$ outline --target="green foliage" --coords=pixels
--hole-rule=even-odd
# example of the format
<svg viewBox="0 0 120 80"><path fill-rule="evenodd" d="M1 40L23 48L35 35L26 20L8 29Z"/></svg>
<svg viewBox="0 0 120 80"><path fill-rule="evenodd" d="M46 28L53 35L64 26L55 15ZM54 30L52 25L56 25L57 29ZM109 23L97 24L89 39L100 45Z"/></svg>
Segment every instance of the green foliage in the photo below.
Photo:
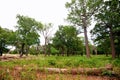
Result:
<svg viewBox="0 0 120 80"><path fill-rule="evenodd" d="M27 53L30 46L35 44L39 44L40 42L39 38L40 36L38 32L41 28L42 29L43 26L42 23L38 22L34 19L27 16L16 15L18 16L16 18L18 19L17 23L18 23L16 27L17 31L16 29L17 37L17 43L20 43L18 44L22 46L20 48L22 49L20 49L22 53L22 55L21 55L22 57L23 53Z"/></svg>
<svg viewBox="0 0 120 80"><path fill-rule="evenodd" d="M91 16L95 14L95 13L98 9L100 5L101 1L102 0L93 0L95 1L91 0L71 0L71 2L67 2L65 5L69 12L67 19L69 21L75 25L77 26L81 26L83 28L84 27L83 24L84 24L83 19L85 16L87 25L90 24Z"/></svg>
<svg viewBox="0 0 120 80"><path fill-rule="evenodd" d="M67 66L72 67L72 63L73 65L72 60L67 60L64 62L65 66Z"/></svg>
<svg viewBox="0 0 120 80"><path fill-rule="evenodd" d="M119 45L119 37L118 37L120 32L119 25L120 27L119 21L120 23L120 10L119 5L120 7L120 1L118 0L109 0L111 1L106 1L102 2L100 9L99 7L99 12L95 15L95 19L97 22L94 28L91 32L92 33L94 42L97 44L99 49L102 48L104 49L100 49L103 51L101 52L107 53L105 52L109 51L108 53L111 51L110 46L111 45L112 45L111 39L112 41L112 38L115 45L115 47L111 47L116 49L116 53L119 54L118 45ZM112 36L112 37L110 36L111 34ZM116 42L117 40L118 42ZM107 46L104 46L105 45Z"/></svg>
<svg viewBox="0 0 120 80"><path fill-rule="evenodd" d="M7 49L7 46L10 45L14 45L15 38L14 40L15 36L14 35L15 33L11 30L4 28L0 27L0 52L2 57L2 53L5 52L5 53L9 51L9 49ZM13 37L14 37L14 38L13 39Z"/></svg>
<svg viewBox="0 0 120 80"><path fill-rule="evenodd" d="M38 43L39 39L38 40L39 34L37 32L37 28L38 24L36 20L32 18L30 18L26 16L17 15L18 22L17 20L18 25L16 26L17 30L17 32L18 36L17 36L20 41L20 42L25 43L28 45L30 45Z"/></svg>
<svg viewBox="0 0 120 80"><path fill-rule="evenodd" d="M118 58L119 59L115 59L113 62L113 67L114 65L113 71L118 74L120 75L120 66L119 62L120 64L120 59Z"/></svg>
<svg viewBox="0 0 120 80"><path fill-rule="evenodd" d="M112 71L104 70L102 73L103 76L112 76Z"/></svg>
<svg viewBox="0 0 120 80"><path fill-rule="evenodd" d="M111 57L99 56L93 56L89 59L88 59L84 56L67 56L69 57L65 56L64 57L62 56L48 56L44 57L43 55L39 55L37 56L29 56L29 59L16 60L7 62L8 63L4 62L0 62L0 65L4 67L8 67L12 68L17 65L25 67L23 66L25 65L26 67L30 67L30 65L32 65L40 67L51 67L70 68L75 67L73 68L78 67L84 67L82 68L86 67L93 68L97 67L97 68L106 66L108 64L113 64L114 67L118 67L119 69L120 65L119 63L120 61L119 59L112 60L112 58Z"/></svg>
<svg viewBox="0 0 120 80"><path fill-rule="evenodd" d="M17 50L14 50L9 53L11 54L17 54L18 53Z"/></svg>
<svg viewBox="0 0 120 80"><path fill-rule="evenodd" d="M7 62L0 62L0 65L4 67L6 66L10 66L11 68L15 66L16 65L24 66L24 65L28 66L32 64L34 64L34 66L43 67L43 66L50 67L63 67L61 68L65 67L69 67L67 68L72 67L92 67L90 68L95 67L102 67L108 64L114 64L114 66L118 66L119 68L119 62L118 64L119 59L117 60L112 61L112 58L111 57L99 56L93 56L89 59L88 59L84 56L67 56L69 57L65 56L64 57L62 56L47 56L45 57L41 55L37 55L39 56L33 56L29 57L29 59L18 60L10 61L6 63Z"/></svg>
<svg viewBox="0 0 120 80"><path fill-rule="evenodd" d="M71 0L71 2L67 2L66 4L66 8L67 8L69 12L68 15L67 20L75 26L79 27L80 29L79 28L79 33L83 32L84 29L85 44L86 50L86 54L89 59L90 55L90 51L88 42L87 31L87 27L90 25L92 17L95 13L97 10L98 12L99 5L100 7L101 0L93 0L95 1L87 0Z"/></svg>
<svg viewBox="0 0 120 80"><path fill-rule="evenodd" d="M54 59L50 59L49 61L48 59L48 64L52 66L55 66L56 64L56 60Z"/></svg>
<svg viewBox="0 0 120 80"><path fill-rule="evenodd" d="M52 33L53 29L52 31L53 24L51 23L47 23L49 24L44 24L40 32L43 36L44 40L44 54L47 55L47 53L50 53L50 44Z"/></svg>
<svg viewBox="0 0 120 80"><path fill-rule="evenodd" d="M59 54L67 54L68 55L73 54L74 55L77 51L81 51L82 54L83 52L83 42L80 37L77 37L78 33L77 35L77 31L75 27L71 26L59 26L59 30L55 33L55 37L53 39L53 45L58 51L59 49Z"/></svg>
<svg viewBox="0 0 120 80"><path fill-rule="evenodd" d="M54 55L58 54L60 52L58 50L53 47L51 47L51 54Z"/></svg>
<svg viewBox="0 0 120 80"><path fill-rule="evenodd" d="M0 80L13 80L13 78L11 74L10 75L10 70L8 69L2 69L4 70L0 70Z"/></svg>
<svg viewBox="0 0 120 80"><path fill-rule="evenodd" d="M108 64L112 64L113 66L113 71L118 74L119 74L120 70L120 59L116 59L114 60L110 57L106 57L102 55L93 56L90 58L89 59L84 56L80 57L82 56L67 56L69 57L65 56L64 57L62 56L48 56L44 57L44 55L40 55L36 56L29 56L29 58L22 59L18 60L13 60L9 61L6 63L7 62L2 62L1 60L0 64L0 68L4 68L1 70L0 71L0 79L2 78L6 79L10 79L11 80L15 78L10 76L12 75L10 73L16 66L21 67L22 70L18 73L20 78L20 79L25 80L27 79L34 80L36 79L36 74L37 76L36 71L44 72L44 68L52 68L50 67L59 68L65 68L69 69L78 68L99 68L104 67ZM111 76L113 75L111 71L103 70L101 75L102 75L105 76L103 75Z"/></svg>
<svg viewBox="0 0 120 80"><path fill-rule="evenodd" d="M39 51L37 51L36 47L32 46L29 51L30 54L33 55L38 55L39 53Z"/></svg>
<svg viewBox="0 0 120 80"><path fill-rule="evenodd" d="M28 71L24 71L20 72L20 76L21 80L36 80L36 75L35 71L31 70L26 70Z"/></svg>
<svg viewBox="0 0 120 80"><path fill-rule="evenodd" d="M119 65L120 61L120 59L118 59L120 58L116 59L113 61L113 65L117 67L120 67L120 63Z"/></svg>

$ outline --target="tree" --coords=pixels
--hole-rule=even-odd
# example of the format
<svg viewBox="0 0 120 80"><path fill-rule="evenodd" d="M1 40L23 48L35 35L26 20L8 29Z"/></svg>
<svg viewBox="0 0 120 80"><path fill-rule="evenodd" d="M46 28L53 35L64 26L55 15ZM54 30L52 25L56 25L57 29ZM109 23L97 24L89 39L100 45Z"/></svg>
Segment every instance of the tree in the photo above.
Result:
<svg viewBox="0 0 120 80"><path fill-rule="evenodd" d="M13 31L5 28L1 28L0 26L0 56L2 56L3 52L6 52L10 49L5 48L9 45L12 45L13 44L13 40L12 37L14 33ZM15 38L15 37L14 36L14 38Z"/></svg>
<svg viewBox="0 0 120 80"><path fill-rule="evenodd" d="M40 26L42 29L42 23L41 26L39 21L38 23L35 19L25 16L17 15L17 20L18 18L17 24L19 25L16 26L17 30L16 33L17 31L17 39L18 41L21 45L20 53L20 57L22 57L25 52L27 55L29 48L29 46L35 44L39 43L40 42L39 38L40 36L37 31L39 27L40 30Z"/></svg>
<svg viewBox="0 0 120 80"><path fill-rule="evenodd" d="M1 57L5 48L5 41L2 37L2 39L0 39L0 55Z"/></svg>
<svg viewBox="0 0 120 80"><path fill-rule="evenodd" d="M100 0L71 0L71 1L69 4L67 1L66 5L66 9L67 7L69 11L68 18L67 19L76 26L82 27L82 28L84 31L85 42L86 50L86 54L89 59L90 55L90 51L88 43L87 31L87 27L89 26L91 18L96 11L98 10L100 2L102 1Z"/></svg>
<svg viewBox="0 0 120 80"><path fill-rule="evenodd" d="M56 32L54 37L52 38L53 42L53 46L58 50L60 51L58 51L59 53L60 54L64 55L65 49L65 43L64 45L65 40L63 34L62 29L59 25L59 30Z"/></svg>
<svg viewBox="0 0 120 80"><path fill-rule="evenodd" d="M113 1L108 1L102 2L102 4L98 13L95 17L96 17L97 23L95 27L92 31L93 34L97 36L96 38L96 42L97 41L99 42L100 40L98 39L104 39L102 38L107 39L108 39L109 36L110 40L111 48L112 57L114 60L115 56L115 52L116 54L115 47L115 41L116 39L119 40L115 37L119 35L116 35L116 32L120 33L118 32L120 32L119 28L120 24L119 21L120 23L120 16L119 18L120 14L119 15L120 11L120 1L118 0L113 0L115 1L111 0Z"/></svg>
<svg viewBox="0 0 120 80"><path fill-rule="evenodd" d="M68 55L73 54L71 55L78 54L82 54L83 52L83 43L80 37L77 37L78 34L76 28L72 26L65 26L61 25L60 27L59 25L59 29L55 34L55 35L53 39L53 44L56 49L59 50L60 54L65 55L65 53Z"/></svg>
<svg viewBox="0 0 120 80"><path fill-rule="evenodd" d="M94 43L97 47L97 50L98 54L106 54L107 57L109 52L110 54L110 41L108 31L109 30L105 29L104 25L102 23L100 24L97 23L93 29L92 31L91 29L92 39Z"/></svg>
<svg viewBox="0 0 120 80"><path fill-rule="evenodd" d="M41 34L42 34L44 38L44 43L45 41L44 46L44 53L46 57L47 51L47 46L49 43L51 38L52 28L53 27L51 23L50 23L43 25L43 26L41 30Z"/></svg>

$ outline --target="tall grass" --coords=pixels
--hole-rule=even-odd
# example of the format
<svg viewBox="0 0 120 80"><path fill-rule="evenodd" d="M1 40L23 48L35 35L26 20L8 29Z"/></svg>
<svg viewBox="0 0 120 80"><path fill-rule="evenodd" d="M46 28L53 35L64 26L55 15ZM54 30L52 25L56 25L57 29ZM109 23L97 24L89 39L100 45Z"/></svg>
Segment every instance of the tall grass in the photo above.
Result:
<svg viewBox="0 0 120 80"><path fill-rule="evenodd" d="M0 61L0 80L4 80L5 79L9 80L13 80L17 77L18 78L22 80L37 80L36 76L38 72L41 72L45 70L42 70L46 67L49 68L47 67L52 68L50 67L59 68L65 68L69 69L74 68L97 68L106 66L108 64L112 64L114 68L114 71L118 73L120 72L120 59L116 59L114 60L110 57L102 56L104 55L91 56L91 58L86 58L86 56L46 56L46 57L42 55L38 55L40 56L31 56L27 58L11 60L12 61ZM47 72L45 74L43 73L46 79L47 80L55 80L56 76L55 75L51 75L45 76ZM24 69L19 72L19 68L17 73L17 74L11 74L11 72L13 73L15 68L16 67L22 67L20 68ZM64 80L63 75L59 74L59 78L62 80L63 78ZM105 74L110 72L104 72L104 74ZM15 77L12 76L16 75L16 77ZM40 71L37 72L37 70L38 70Z"/></svg>
<svg viewBox="0 0 120 80"><path fill-rule="evenodd" d="M49 56L45 57L41 55L37 56L33 56L32 58L27 57L30 59L25 58L27 59L14 60L5 62L0 61L0 66L7 67L13 67L18 65L21 66L28 66L32 64L35 66L35 65L39 67L53 67L64 68L79 67L88 67L90 68L95 67L93 68L98 67L102 67L108 64L114 64L115 66L119 66L120 64L116 64L120 61L119 59L114 60L113 61L111 57L107 57L102 55L95 56L91 56L91 58L86 58L86 56L67 56L69 57L65 56Z"/></svg>

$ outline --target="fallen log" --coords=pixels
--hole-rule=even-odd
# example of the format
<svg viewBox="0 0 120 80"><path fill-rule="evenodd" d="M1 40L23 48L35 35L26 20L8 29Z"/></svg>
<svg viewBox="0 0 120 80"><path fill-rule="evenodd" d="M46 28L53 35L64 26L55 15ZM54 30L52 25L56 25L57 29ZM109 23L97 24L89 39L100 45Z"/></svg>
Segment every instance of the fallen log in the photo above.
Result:
<svg viewBox="0 0 120 80"><path fill-rule="evenodd" d="M100 76L104 75L102 76L106 75L111 76L116 76L117 74L113 72L113 69L111 68L101 67L103 68L80 68L68 69L54 68L45 68L43 69L49 73L56 73L69 74L74 74L72 75L80 74L93 75Z"/></svg>

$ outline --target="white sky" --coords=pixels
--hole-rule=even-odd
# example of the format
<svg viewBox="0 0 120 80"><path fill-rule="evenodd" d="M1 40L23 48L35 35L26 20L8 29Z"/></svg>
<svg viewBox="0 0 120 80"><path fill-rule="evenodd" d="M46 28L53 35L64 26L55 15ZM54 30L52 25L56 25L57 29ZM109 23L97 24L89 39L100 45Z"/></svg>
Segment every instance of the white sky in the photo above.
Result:
<svg viewBox="0 0 120 80"><path fill-rule="evenodd" d="M37 21L41 21L43 23L53 23L54 27L56 27L56 29L54 30L56 30L58 25L61 25L66 24L64 20L67 16L67 9L65 7L65 3L70 1L72 0L0 0L0 25L1 27L10 29L14 30L14 26L16 26L17 18L16 20L16 15L18 14L31 17L31 18L35 18Z"/></svg>
<svg viewBox="0 0 120 80"><path fill-rule="evenodd" d="M65 7L65 3L71 0L0 0L0 26L3 27L11 29L14 29L14 25L15 26L17 21L16 19L16 15L18 14L28 16L34 18L38 21L40 21L44 23L53 23L54 25L58 25L66 23L64 21L64 20L67 16L67 9Z"/></svg>

